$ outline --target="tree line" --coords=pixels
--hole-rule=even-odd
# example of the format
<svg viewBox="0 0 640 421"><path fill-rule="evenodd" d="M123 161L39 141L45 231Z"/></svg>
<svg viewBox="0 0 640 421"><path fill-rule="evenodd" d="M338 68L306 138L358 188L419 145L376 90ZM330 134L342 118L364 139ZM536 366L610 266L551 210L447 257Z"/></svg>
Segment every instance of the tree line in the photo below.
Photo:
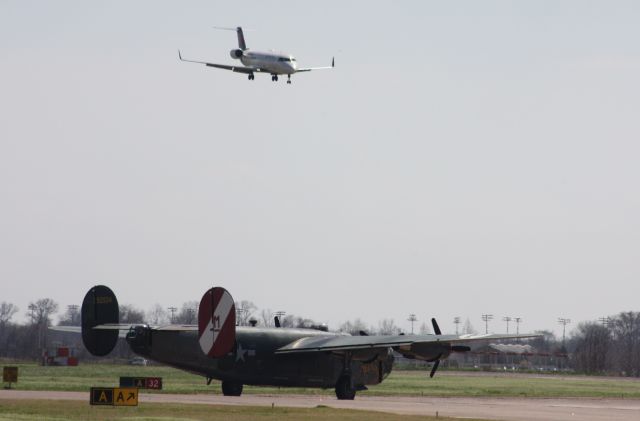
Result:
<svg viewBox="0 0 640 421"><path fill-rule="evenodd" d="M640 377L640 313L630 311L593 321L582 322L571 333L565 342L559 341L551 331L539 331L543 337L528 342L539 352L567 354L567 367L581 373ZM22 324L11 322L20 309L12 303L0 302L0 358L29 359L36 360L41 357L43 349L50 347L55 340L60 340L60 336L48 329L59 309L58 305L53 299L43 298L30 303L26 312L27 322ZM147 312L129 304L120 305L120 323L148 323L152 325L179 324L197 324L198 301L188 301L177 307L165 308L156 303ZM282 327L321 328L322 324L308 318L265 309L261 310L251 301L236 301L237 323L242 326L254 325L272 327L277 316ZM367 324L362 320L357 318L340 324L338 331L356 335L401 335L402 330L393 319L381 319L376 326ZM80 326L80 306L71 304L58 318L57 325ZM112 356L129 359L131 353L126 343L120 343ZM430 326L423 322L415 332L420 334L431 334ZM75 335L80 357L86 358L90 357L82 347L80 338ZM467 318L461 333L477 333Z"/></svg>
<svg viewBox="0 0 640 421"><path fill-rule="evenodd" d="M568 345L571 355L572 364L577 371L589 374L603 374L640 377L640 312L620 312L617 316L602 318L599 322L581 322L573 333Z"/></svg>

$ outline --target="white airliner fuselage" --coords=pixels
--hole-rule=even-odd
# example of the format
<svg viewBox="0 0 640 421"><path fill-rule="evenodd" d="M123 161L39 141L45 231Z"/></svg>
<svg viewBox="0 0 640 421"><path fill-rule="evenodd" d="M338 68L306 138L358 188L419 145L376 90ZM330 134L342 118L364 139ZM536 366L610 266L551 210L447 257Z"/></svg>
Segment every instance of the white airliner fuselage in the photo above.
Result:
<svg viewBox="0 0 640 421"><path fill-rule="evenodd" d="M295 58L289 54L283 53L252 51L247 48L244 38L243 32L241 27L235 28L238 39L238 48L230 51L230 56L234 59L239 60L244 66L235 66L183 59L179 50L179 60L204 64L208 66L232 71L247 74L249 80L254 80L254 73L267 73L272 75L272 81L278 81L278 75L287 75L287 83L291 84L291 75L295 73L304 72L313 70L330 69L334 67L334 60L331 66L310 68L299 68Z"/></svg>
<svg viewBox="0 0 640 421"><path fill-rule="evenodd" d="M283 53L264 52L245 50L239 60L247 67L258 69L262 69L272 74L294 74L297 70L297 64L296 60L293 56ZM235 58L232 53L232 58Z"/></svg>

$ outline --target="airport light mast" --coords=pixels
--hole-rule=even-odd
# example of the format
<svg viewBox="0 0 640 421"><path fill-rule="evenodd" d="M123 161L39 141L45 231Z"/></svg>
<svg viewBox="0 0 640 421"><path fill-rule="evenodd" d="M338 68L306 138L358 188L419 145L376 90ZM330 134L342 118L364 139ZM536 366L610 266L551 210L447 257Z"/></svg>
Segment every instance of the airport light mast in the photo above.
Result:
<svg viewBox="0 0 640 421"><path fill-rule="evenodd" d="M562 325L563 327L563 349L565 346L565 339L566 329L566 325L571 323L571 319L565 318L558 318L558 323Z"/></svg>
<svg viewBox="0 0 640 421"><path fill-rule="evenodd" d="M485 323L485 333L488 334L488 322L493 319L493 315L491 314L483 314L482 317L482 319Z"/></svg>
<svg viewBox="0 0 640 421"><path fill-rule="evenodd" d="M167 309L171 312L171 324L174 324L175 322L175 313L177 310L177 308L172 306Z"/></svg>
<svg viewBox="0 0 640 421"><path fill-rule="evenodd" d="M513 319L516 323L516 334L519 334L519 324L524 320L520 317L516 317Z"/></svg>
<svg viewBox="0 0 640 421"><path fill-rule="evenodd" d="M506 316L501 319L506 322L506 332L508 335L509 331L509 322L513 320L512 317L508 316Z"/></svg>
<svg viewBox="0 0 640 421"><path fill-rule="evenodd" d="M411 333L413 336L414 332L414 322L416 322L418 320L415 314L410 314L407 320L410 321L411 325Z"/></svg>

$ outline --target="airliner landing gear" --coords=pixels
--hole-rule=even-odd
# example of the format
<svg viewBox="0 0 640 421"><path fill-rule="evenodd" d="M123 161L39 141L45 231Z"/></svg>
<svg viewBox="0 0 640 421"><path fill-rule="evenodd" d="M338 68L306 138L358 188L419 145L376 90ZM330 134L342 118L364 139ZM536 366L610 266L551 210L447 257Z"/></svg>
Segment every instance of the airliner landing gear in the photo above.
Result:
<svg viewBox="0 0 640 421"><path fill-rule="evenodd" d="M288 74L287 84L291 84L291 74Z"/></svg>
<svg viewBox="0 0 640 421"><path fill-rule="evenodd" d="M254 80L255 77L254 74L249 74L248 77L249 80Z"/></svg>
<svg viewBox="0 0 640 421"><path fill-rule="evenodd" d="M272 81L278 81L278 75L274 74L272 74Z"/></svg>

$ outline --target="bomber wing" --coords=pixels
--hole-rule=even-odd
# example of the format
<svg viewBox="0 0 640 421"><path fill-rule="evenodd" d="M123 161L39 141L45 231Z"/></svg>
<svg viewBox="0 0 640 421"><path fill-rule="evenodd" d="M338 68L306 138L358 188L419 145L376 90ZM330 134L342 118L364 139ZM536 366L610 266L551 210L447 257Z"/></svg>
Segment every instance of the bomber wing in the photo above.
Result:
<svg viewBox="0 0 640 421"><path fill-rule="evenodd" d="M128 332L132 329L138 326L144 326L148 327L152 330L165 331L198 331L198 325L187 325L177 324L161 326L150 326L143 324L122 324L106 323L104 324L97 325L92 328L94 330L115 330L119 331L119 338L125 338ZM50 326L49 329L55 331L74 333L81 334L82 330L81 326Z"/></svg>
<svg viewBox="0 0 640 421"><path fill-rule="evenodd" d="M180 50L178 50L179 54L179 59L182 61L203 64L210 67L218 68L240 73L249 74L262 72L261 68L254 68L248 67L227 65L211 63L208 62L191 60L182 58Z"/></svg>
<svg viewBox="0 0 640 421"><path fill-rule="evenodd" d="M276 354L334 351L346 351L394 347L402 348L414 345L456 345L471 342L508 339L518 339L540 337L536 334L522 334L518 335L500 334L487 334L483 335L407 335L385 336L317 336L301 338L276 350Z"/></svg>

